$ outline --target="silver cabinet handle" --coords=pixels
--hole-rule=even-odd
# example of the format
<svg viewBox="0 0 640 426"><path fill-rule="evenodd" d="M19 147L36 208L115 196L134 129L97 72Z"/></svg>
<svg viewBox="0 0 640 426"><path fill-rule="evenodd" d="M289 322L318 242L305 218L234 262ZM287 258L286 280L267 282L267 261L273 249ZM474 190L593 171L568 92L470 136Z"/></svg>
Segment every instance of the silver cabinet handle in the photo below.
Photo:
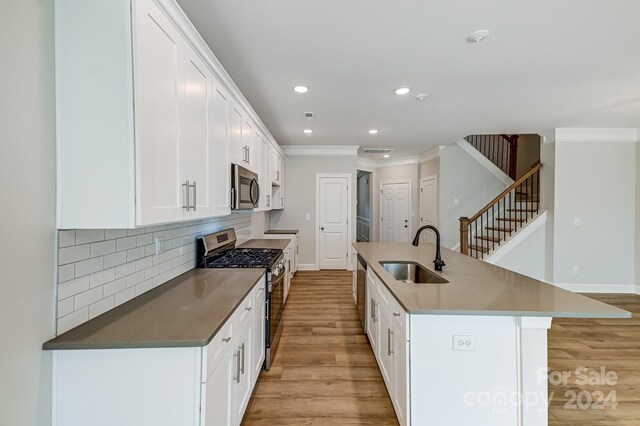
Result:
<svg viewBox="0 0 640 426"><path fill-rule="evenodd" d="M252 307L248 307L244 309L247 311L251 311Z"/></svg>
<svg viewBox="0 0 640 426"><path fill-rule="evenodd" d="M393 332L389 327L388 330L388 354L390 357L393 353L392 349L391 338L393 334Z"/></svg>
<svg viewBox="0 0 640 426"><path fill-rule="evenodd" d="M284 204L284 200L282 196L281 198L281 205L283 208Z"/></svg>
<svg viewBox="0 0 640 426"><path fill-rule="evenodd" d="M394 311L393 316L396 317L400 317L400 314L399 313L395 313Z"/></svg>
<svg viewBox="0 0 640 426"><path fill-rule="evenodd" d="M247 146L247 163L250 163L250 146Z"/></svg>
<svg viewBox="0 0 640 426"><path fill-rule="evenodd" d="M242 343L241 347L240 345L240 348L242 352L242 358L241 367L239 371L244 375L245 373L245 343Z"/></svg>
<svg viewBox="0 0 640 426"><path fill-rule="evenodd" d="M240 383L240 349L238 349L235 353L234 355L237 359L237 364L236 362L237 369L236 367L236 372L237 376L232 379L237 382L235 383Z"/></svg>
<svg viewBox="0 0 640 426"><path fill-rule="evenodd" d="M373 322L374 320L374 300L372 299L370 299L371 303L370 304L370 316Z"/></svg>
<svg viewBox="0 0 640 426"><path fill-rule="evenodd" d="M182 184L182 187L185 188L185 204L181 207L184 209L186 209L186 211L189 211L191 206L190 205L189 198L190 183L188 179L186 182Z"/></svg>
<svg viewBox="0 0 640 426"><path fill-rule="evenodd" d="M271 199L270 201L271 196L270 195L266 195L267 199L267 206L270 206L271 204Z"/></svg>
<svg viewBox="0 0 640 426"><path fill-rule="evenodd" d="M231 339L231 337L225 337L227 338L223 338L222 341L225 343L229 343L229 342Z"/></svg>
<svg viewBox="0 0 640 426"><path fill-rule="evenodd" d="M235 209L235 193L233 189L231 189L230 192L230 207L231 209Z"/></svg>
<svg viewBox="0 0 640 426"><path fill-rule="evenodd" d="M196 186L196 182L194 181L192 185L190 185L193 190L193 202L192 207L193 211L196 211L197 209L196 205L197 199L196 190L197 192Z"/></svg>
<svg viewBox="0 0 640 426"><path fill-rule="evenodd" d="M276 176L277 174L276 180L278 180L279 182L280 176L279 171L276 171Z"/></svg>

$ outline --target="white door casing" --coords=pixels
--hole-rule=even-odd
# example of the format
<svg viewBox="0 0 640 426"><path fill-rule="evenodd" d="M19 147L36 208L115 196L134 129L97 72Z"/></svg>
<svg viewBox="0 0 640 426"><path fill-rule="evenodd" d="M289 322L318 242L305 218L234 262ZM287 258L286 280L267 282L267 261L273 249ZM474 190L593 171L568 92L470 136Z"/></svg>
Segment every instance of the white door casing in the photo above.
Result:
<svg viewBox="0 0 640 426"><path fill-rule="evenodd" d="M380 183L380 229L379 238L381 242L409 242L412 230L411 227L411 181L385 181Z"/></svg>
<svg viewBox="0 0 640 426"><path fill-rule="evenodd" d="M427 225L437 226L438 220L438 196L437 175L428 176L420 180L420 226ZM433 233L428 233L426 236L423 232L422 241L427 241L434 242L435 238Z"/></svg>
<svg viewBox="0 0 640 426"><path fill-rule="evenodd" d="M351 215L351 174L316 174L316 263L320 269L348 269L351 237L351 226L349 222Z"/></svg>

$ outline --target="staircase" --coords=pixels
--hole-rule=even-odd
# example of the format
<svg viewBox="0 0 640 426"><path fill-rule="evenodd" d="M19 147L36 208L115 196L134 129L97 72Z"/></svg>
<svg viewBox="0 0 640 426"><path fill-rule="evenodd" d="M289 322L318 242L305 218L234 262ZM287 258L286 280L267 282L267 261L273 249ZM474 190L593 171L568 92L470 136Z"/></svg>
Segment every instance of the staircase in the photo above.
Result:
<svg viewBox="0 0 640 426"><path fill-rule="evenodd" d="M460 218L460 252L476 258L482 259L491 254L504 242L530 221L540 212L540 170L542 166L539 161L532 165L529 170L473 216ZM514 159L517 155L517 144L518 136L496 135L467 136L467 141L511 177L515 179L516 168Z"/></svg>

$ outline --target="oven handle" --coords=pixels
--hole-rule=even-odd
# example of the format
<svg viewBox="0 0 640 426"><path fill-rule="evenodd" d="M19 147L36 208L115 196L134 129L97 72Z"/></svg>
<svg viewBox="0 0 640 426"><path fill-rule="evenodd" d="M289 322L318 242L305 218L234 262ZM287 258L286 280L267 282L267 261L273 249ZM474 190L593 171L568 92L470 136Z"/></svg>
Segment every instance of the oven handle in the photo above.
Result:
<svg viewBox="0 0 640 426"><path fill-rule="evenodd" d="M273 279L273 273L272 276L271 284L270 288L271 287L270 291L273 292L273 288L276 287L281 284L285 277L285 273L284 270L281 274Z"/></svg>

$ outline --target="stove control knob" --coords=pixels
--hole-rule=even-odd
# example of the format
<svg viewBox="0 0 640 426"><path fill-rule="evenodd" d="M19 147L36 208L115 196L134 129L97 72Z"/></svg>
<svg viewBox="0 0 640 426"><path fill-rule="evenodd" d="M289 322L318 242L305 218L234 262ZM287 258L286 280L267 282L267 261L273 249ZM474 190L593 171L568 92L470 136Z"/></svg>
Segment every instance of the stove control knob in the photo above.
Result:
<svg viewBox="0 0 640 426"><path fill-rule="evenodd" d="M275 276L279 276L281 272L281 270L280 266L278 266L274 269L273 274Z"/></svg>

